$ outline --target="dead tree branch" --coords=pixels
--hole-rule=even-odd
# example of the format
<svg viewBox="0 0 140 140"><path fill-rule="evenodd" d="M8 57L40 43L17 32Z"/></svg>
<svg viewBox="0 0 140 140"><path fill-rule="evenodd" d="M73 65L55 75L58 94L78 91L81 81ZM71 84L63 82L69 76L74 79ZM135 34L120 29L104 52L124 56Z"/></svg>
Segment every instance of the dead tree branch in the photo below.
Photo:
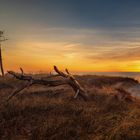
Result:
<svg viewBox="0 0 140 140"><path fill-rule="evenodd" d="M68 73L66 74L61 71L55 66L54 65L54 70L61 76L69 80L67 80L67 81L70 86L72 87L75 92L76 93L74 97L76 98L78 95L82 97L85 101L88 100L88 95L84 88L83 88L75 78L73 75L71 75L67 69L65 71Z"/></svg>
<svg viewBox="0 0 140 140"><path fill-rule="evenodd" d="M8 102L10 99L13 99L11 98L15 96L25 89L33 85L32 83L28 83L28 84L23 86L19 89L15 90L8 98L6 101Z"/></svg>
<svg viewBox="0 0 140 140"><path fill-rule="evenodd" d="M37 84L44 85L49 87L54 86L66 85L67 84L71 86L75 92L75 94L74 98L77 98L78 95L84 99L85 101L88 100L88 96L87 93L82 87L79 83L74 77L74 76L71 75L67 69L66 70L66 74L58 69L55 65L54 68L54 69L57 74L58 75L50 75L46 78L48 79L37 79L31 76L27 75L25 75L22 68L20 69L22 73L20 74L21 73L16 73L12 71L8 71L9 74L13 76L17 79L25 81L26 81L30 82L26 85L17 90L10 95L7 100L8 101L18 94L20 92L26 88L31 86L35 84ZM64 78L61 80L51 80L48 78L52 78L58 76L60 76Z"/></svg>

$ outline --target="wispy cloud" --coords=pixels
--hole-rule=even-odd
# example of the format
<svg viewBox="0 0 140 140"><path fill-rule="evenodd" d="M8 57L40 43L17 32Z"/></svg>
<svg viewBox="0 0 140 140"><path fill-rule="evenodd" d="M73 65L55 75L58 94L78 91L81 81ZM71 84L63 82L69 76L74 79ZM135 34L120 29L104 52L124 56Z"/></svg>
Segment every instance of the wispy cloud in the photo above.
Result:
<svg viewBox="0 0 140 140"><path fill-rule="evenodd" d="M13 56L13 55L17 56L17 60L12 61L12 63L17 63L19 66L19 59L21 64L26 62L28 65L32 64L33 66L38 65L42 65L49 61L51 64L67 65L71 64L74 66L71 66L73 70L79 69L88 70L95 70L96 66L97 68L96 70L105 68L107 70L114 70L113 67L120 67L116 70L122 70L122 69L126 70L131 66L135 65L139 65L140 56L139 55L140 47L140 43L139 39L140 33L137 28L131 29L115 30L111 32L107 30L95 29L87 29L65 28L55 28L43 27L37 26L37 28L29 28L21 30L21 34L17 35L15 32L12 37L12 31L10 35L12 39L7 45L11 48L7 48L5 54ZM22 60L22 58L29 58L30 61ZM84 67L79 67L80 64ZM126 67L123 66L125 63ZM127 63L130 62L131 64Z"/></svg>

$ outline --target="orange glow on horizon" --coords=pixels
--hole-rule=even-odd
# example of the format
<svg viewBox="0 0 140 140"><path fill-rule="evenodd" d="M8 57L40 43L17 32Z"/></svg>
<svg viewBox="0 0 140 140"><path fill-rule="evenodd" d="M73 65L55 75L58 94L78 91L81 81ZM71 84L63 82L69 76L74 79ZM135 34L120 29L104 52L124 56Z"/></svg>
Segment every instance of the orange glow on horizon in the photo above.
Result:
<svg viewBox="0 0 140 140"><path fill-rule="evenodd" d="M85 56L91 53L91 51L87 52L85 50L79 49L80 44L71 44L50 42L38 42L32 41L28 40L30 41L18 42L16 44L17 50L12 50L12 49L4 51L3 55L4 61L5 70L13 70L18 71L21 66L25 71L30 72L49 72L53 70L53 65L59 66L58 67L62 70L66 68L73 72L140 72L140 61L138 60L128 60L127 56L125 60L125 58L121 61L109 59L103 59L107 57L98 58L97 59L95 54L95 58L89 59L89 58ZM10 45L10 43L6 45Z"/></svg>

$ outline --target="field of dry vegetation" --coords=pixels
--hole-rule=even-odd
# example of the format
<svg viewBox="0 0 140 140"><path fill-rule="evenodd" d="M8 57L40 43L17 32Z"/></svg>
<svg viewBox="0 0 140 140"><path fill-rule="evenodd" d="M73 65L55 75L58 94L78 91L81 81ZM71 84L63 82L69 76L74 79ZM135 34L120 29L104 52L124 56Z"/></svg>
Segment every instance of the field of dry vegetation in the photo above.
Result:
<svg viewBox="0 0 140 140"><path fill-rule="evenodd" d="M7 103L5 101L10 94L17 88L22 86L25 82L17 80L7 74L4 78L0 77L0 140L140 140L140 104L138 99L134 102L122 101L118 101L114 96L115 91L114 86L121 81L126 89L128 85L131 86L138 83L132 79L117 77L93 76L76 76L76 78L84 87L88 92L90 96L90 101L84 102L81 98L75 99L73 98L74 94L73 90L67 85L60 86L56 87L47 87L39 85L35 85L31 87L26 89L12 99ZM37 77L46 76L44 75L34 75Z"/></svg>

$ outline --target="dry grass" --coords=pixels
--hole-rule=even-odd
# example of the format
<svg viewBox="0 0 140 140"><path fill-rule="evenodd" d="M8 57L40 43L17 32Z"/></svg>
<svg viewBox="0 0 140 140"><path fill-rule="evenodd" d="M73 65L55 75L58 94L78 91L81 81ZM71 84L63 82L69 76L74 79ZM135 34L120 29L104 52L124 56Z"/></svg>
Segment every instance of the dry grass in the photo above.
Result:
<svg viewBox="0 0 140 140"><path fill-rule="evenodd" d="M0 99L1 103L0 108L0 139L3 140L54 140L140 140L140 105L139 101L132 103L126 102L124 101L120 102L116 100L113 96L108 93L116 92L110 86L121 80L121 81L128 82L133 84L136 83L125 79L103 77L81 76L77 77L80 82L87 88L91 97L91 101L85 102L80 99L73 100L73 92L70 87L66 86L62 86L54 88L47 88L43 86L34 86L29 89L24 90L21 94L15 97L8 103L3 105L2 103L6 98L15 88L20 86L25 83L16 80L10 77L6 76L3 80L3 78L0 79Z"/></svg>

